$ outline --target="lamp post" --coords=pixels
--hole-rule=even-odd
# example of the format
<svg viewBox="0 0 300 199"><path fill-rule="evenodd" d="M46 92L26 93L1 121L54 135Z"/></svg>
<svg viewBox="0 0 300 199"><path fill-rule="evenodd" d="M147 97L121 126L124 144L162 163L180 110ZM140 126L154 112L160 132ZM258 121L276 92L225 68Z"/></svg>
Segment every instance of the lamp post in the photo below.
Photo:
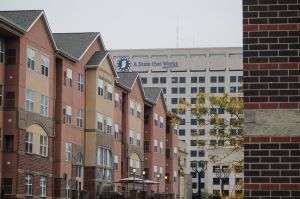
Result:
<svg viewBox="0 0 300 199"><path fill-rule="evenodd" d="M191 164L193 172L197 173L198 175L198 198L201 199L201 174L204 173L207 168L207 161L206 161L200 160L202 161L197 162L199 161L192 161L192 166Z"/></svg>
<svg viewBox="0 0 300 199"><path fill-rule="evenodd" d="M226 180L229 176L229 171L230 170L226 169L217 168L216 171L216 175L221 181L221 196L225 195L224 194L224 184L225 178Z"/></svg>
<svg viewBox="0 0 300 199"><path fill-rule="evenodd" d="M146 172L144 171L142 172L143 178L143 185L142 190L145 191L145 176Z"/></svg>
<svg viewBox="0 0 300 199"><path fill-rule="evenodd" d="M133 168L133 190L135 190L135 178L136 172L136 168Z"/></svg>
<svg viewBox="0 0 300 199"><path fill-rule="evenodd" d="M166 198L167 190L167 184L168 176L166 174L165 179L165 197L163 198Z"/></svg>
<svg viewBox="0 0 300 199"><path fill-rule="evenodd" d="M159 184L160 174L157 174L157 183L158 181L157 186L157 193L159 193Z"/></svg>

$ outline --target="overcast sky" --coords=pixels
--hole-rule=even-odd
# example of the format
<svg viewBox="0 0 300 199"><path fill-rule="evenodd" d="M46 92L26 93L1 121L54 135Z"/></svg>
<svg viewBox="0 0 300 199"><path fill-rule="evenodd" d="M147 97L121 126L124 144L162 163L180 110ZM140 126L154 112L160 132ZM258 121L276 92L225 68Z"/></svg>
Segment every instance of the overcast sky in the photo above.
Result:
<svg viewBox="0 0 300 199"><path fill-rule="evenodd" d="M177 31L178 33L178 47L182 48L199 47L221 47L242 46L242 0L0 0L1 10L38 9L44 9L51 28L52 32L101 32L105 44L108 49L172 48L177 47Z"/></svg>

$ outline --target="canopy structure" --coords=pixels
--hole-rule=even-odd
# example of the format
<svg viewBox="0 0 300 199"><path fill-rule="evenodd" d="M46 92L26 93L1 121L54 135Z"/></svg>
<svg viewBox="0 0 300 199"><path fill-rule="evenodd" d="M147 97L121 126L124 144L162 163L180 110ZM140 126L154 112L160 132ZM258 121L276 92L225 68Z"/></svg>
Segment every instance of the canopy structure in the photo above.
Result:
<svg viewBox="0 0 300 199"><path fill-rule="evenodd" d="M151 184L159 184L159 182L150 180L145 180L143 181L138 181L138 183Z"/></svg>
<svg viewBox="0 0 300 199"><path fill-rule="evenodd" d="M129 178L124 178L117 181L114 181L114 183L132 183L133 181L138 182L142 182L143 180L143 179L135 177L136 178L132 177L127 177Z"/></svg>

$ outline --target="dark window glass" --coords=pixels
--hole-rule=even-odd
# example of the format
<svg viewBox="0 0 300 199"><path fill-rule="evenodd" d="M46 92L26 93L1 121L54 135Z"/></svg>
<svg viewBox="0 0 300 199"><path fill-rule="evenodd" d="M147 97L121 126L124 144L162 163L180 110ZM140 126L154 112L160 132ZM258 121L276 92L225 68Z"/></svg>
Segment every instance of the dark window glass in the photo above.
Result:
<svg viewBox="0 0 300 199"><path fill-rule="evenodd" d="M195 150L191 150L190 152L190 156L193 157L197 157L197 151Z"/></svg>
<svg viewBox="0 0 300 199"><path fill-rule="evenodd" d="M197 77L191 77L191 83L197 83Z"/></svg>
<svg viewBox="0 0 300 199"><path fill-rule="evenodd" d="M197 87L191 87L191 92L192 94L197 93Z"/></svg>
<svg viewBox="0 0 300 199"><path fill-rule="evenodd" d="M225 185L229 185L229 178L224 178L223 181L224 186Z"/></svg>
<svg viewBox="0 0 300 199"><path fill-rule="evenodd" d="M197 119L191 119L191 125L197 125Z"/></svg>
<svg viewBox="0 0 300 199"><path fill-rule="evenodd" d="M167 92L166 88L162 88L163 93L166 94L166 90Z"/></svg>
<svg viewBox="0 0 300 199"><path fill-rule="evenodd" d="M210 77L211 83L216 83L217 81L217 77L216 76L212 76Z"/></svg>
<svg viewBox="0 0 300 199"><path fill-rule="evenodd" d="M230 93L236 93L237 90L235 86L231 86L233 87L230 87Z"/></svg>
<svg viewBox="0 0 300 199"><path fill-rule="evenodd" d="M218 87L218 93L224 93L225 92L225 88L223 87Z"/></svg>
<svg viewBox="0 0 300 199"><path fill-rule="evenodd" d="M195 182L192 183L192 188L195 189L197 189L197 183Z"/></svg>
<svg viewBox="0 0 300 199"><path fill-rule="evenodd" d="M177 108L173 108L170 110L174 113L177 113Z"/></svg>
<svg viewBox="0 0 300 199"><path fill-rule="evenodd" d="M147 78L141 78L142 85L143 84L147 84Z"/></svg>
<svg viewBox="0 0 300 199"><path fill-rule="evenodd" d="M185 125L185 119L179 119L179 125Z"/></svg>
<svg viewBox="0 0 300 199"><path fill-rule="evenodd" d="M211 87L210 90L211 93L217 93L217 87Z"/></svg>
<svg viewBox="0 0 300 199"><path fill-rule="evenodd" d="M224 76L219 76L218 79L219 84L220 83L224 83L225 81L225 80Z"/></svg>
<svg viewBox="0 0 300 199"><path fill-rule="evenodd" d="M205 83L205 77L204 76L200 76L199 79L199 83Z"/></svg>
<svg viewBox="0 0 300 199"><path fill-rule="evenodd" d="M178 83L178 77L172 77L171 80L172 83Z"/></svg>
<svg viewBox="0 0 300 199"><path fill-rule="evenodd" d="M213 178L213 185L220 185L220 179L218 178Z"/></svg>
<svg viewBox="0 0 300 199"><path fill-rule="evenodd" d="M236 82L236 78L237 80L236 76L230 76L230 82Z"/></svg>
<svg viewBox="0 0 300 199"><path fill-rule="evenodd" d="M172 89L171 87L171 93L173 94L177 94L178 92L178 88L177 87L173 87Z"/></svg>
<svg viewBox="0 0 300 199"><path fill-rule="evenodd" d="M198 157L205 157L205 151L203 150L199 150L198 153Z"/></svg>
<svg viewBox="0 0 300 199"><path fill-rule="evenodd" d="M224 108L219 108L218 111L219 114L224 114L225 111Z"/></svg>
<svg viewBox="0 0 300 199"><path fill-rule="evenodd" d="M199 135L203 136L204 134L205 136L205 129L199 129Z"/></svg>
<svg viewBox="0 0 300 199"><path fill-rule="evenodd" d="M153 85L154 84L158 84L159 82L159 78L157 77L153 77L152 80Z"/></svg>
<svg viewBox="0 0 300 199"><path fill-rule="evenodd" d="M186 78L184 77L180 77L179 80L180 83L186 83Z"/></svg>
<svg viewBox="0 0 300 199"><path fill-rule="evenodd" d="M197 146L197 140L190 140L190 146Z"/></svg>
<svg viewBox="0 0 300 199"><path fill-rule="evenodd" d="M196 104L197 100L197 98L191 98L191 104Z"/></svg>
<svg viewBox="0 0 300 199"><path fill-rule="evenodd" d="M243 76L238 76L238 82L240 82L240 84L243 80Z"/></svg>
<svg viewBox="0 0 300 199"><path fill-rule="evenodd" d="M180 87L179 90L180 95L181 94L185 94L185 87Z"/></svg>
<svg viewBox="0 0 300 199"><path fill-rule="evenodd" d="M241 86L238 87L238 92L241 93L239 92L243 92L243 87Z"/></svg>
<svg viewBox="0 0 300 199"><path fill-rule="evenodd" d="M166 82L166 77L160 77L160 82L161 84L165 84Z"/></svg>
<svg viewBox="0 0 300 199"><path fill-rule="evenodd" d="M195 172L191 172L192 179L193 178L197 178L197 173Z"/></svg>
<svg viewBox="0 0 300 199"><path fill-rule="evenodd" d="M199 92L204 93L205 93L205 87L199 87Z"/></svg>
<svg viewBox="0 0 300 199"><path fill-rule="evenodd" d="M178 98L171 98L171 104L178 104Z"/></svg>
<svg viewBox="0 0 300 199"><path fill-rule="evenodd" d="M185 129L179 129L179 136L185 136Z"/></svg>
<svg viewBox="0 0 300 199"><path fill-rule="evenodd" d="M5 135L5 151L9 152L13 152L14 150L14 136L12 135Z"/></svg>

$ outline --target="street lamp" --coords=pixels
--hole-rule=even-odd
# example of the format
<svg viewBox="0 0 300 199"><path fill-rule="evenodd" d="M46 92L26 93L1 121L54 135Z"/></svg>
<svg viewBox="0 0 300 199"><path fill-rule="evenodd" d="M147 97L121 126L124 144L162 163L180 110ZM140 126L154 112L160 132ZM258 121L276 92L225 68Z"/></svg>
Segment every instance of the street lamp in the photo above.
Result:
<svg viewBox="0 0 300 199"><path fill-rule="evenodd" d="M157 186L157 193L159 193L159 184L160 174L157 174L156 178L157 176L157 183L158 181Z"/></svg>
<svg viewBox="0 0 300 199"><path fill-rule="evenodd" d="M198 175L198 198L201 199L201 174L204 173L207 168L207 161L204 161L202 160L198 162L196 161L192 161L192 166L191 164L193 172L197 173Z"/></svg>
<svg viewBox="0 0 300 199"><path fill-rule="evenodd" d="M229 176L229 170L227 168L221 169L222 168L217 168L216 171L216 175L219 179L220 181L221 179L221 196L225 195L224 194L224 184L225 178L226 180Z"/></svg>
<svg viewBox="0 0 300 199"><path fill-rule="evenodd" d="M144 171L142 172L143 178L143 186L142 190L145 191L145 176L146 172Z"/></svg>
<svg viewBox="0 0 300 199"><path fill-rule="evenodd" d="M165 197L163 198L166 198L167 190L167 184L168 176L166 174L165 179Z"/></svg>
<svg viewBox="0 0 300 199"><path fill-rule="evenodd" d="M136 172L136 168L133 168L133 190L135 190L135 178Z"/></svg>

